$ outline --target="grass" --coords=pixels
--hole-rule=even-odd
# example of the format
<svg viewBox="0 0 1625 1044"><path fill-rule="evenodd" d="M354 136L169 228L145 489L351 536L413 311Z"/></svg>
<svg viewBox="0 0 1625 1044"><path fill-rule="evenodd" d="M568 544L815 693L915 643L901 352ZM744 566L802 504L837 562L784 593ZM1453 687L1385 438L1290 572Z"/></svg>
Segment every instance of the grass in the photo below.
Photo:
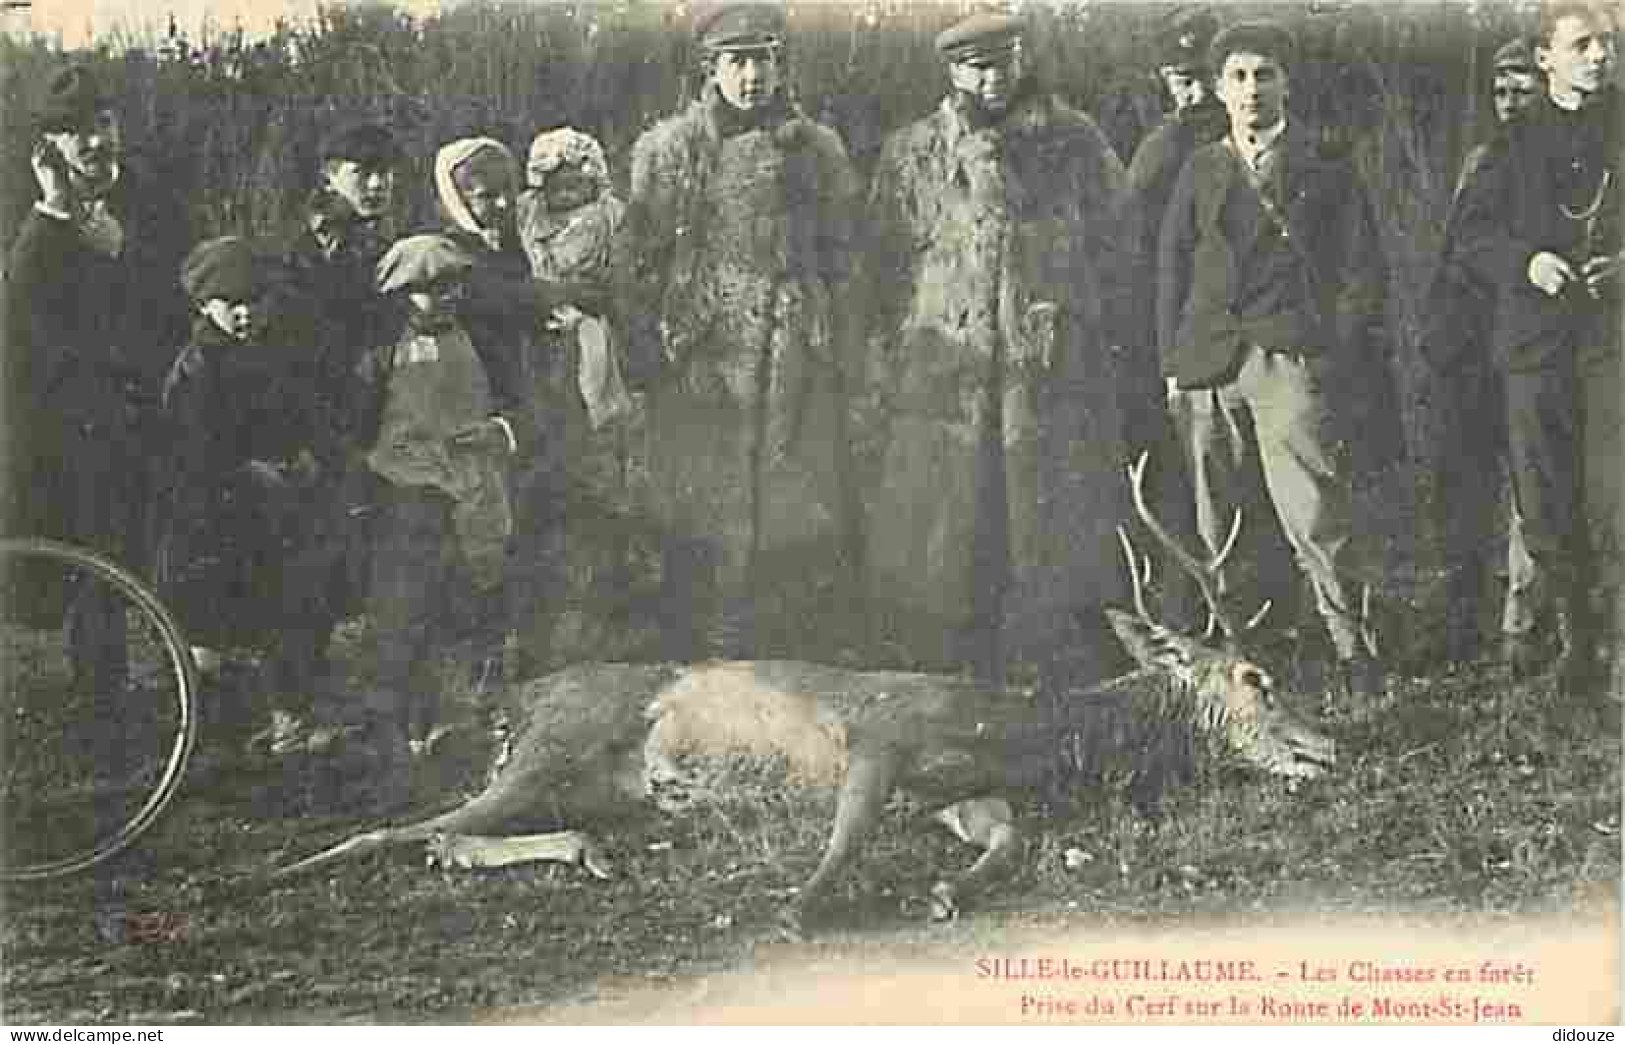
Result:
<svg viewBox="0 0 1625 1044"><path fill-rule="evenodd" d="M96 881L86 878L6 889L0 939L5 1015L10 1022L461 1021L515 1010L540 1012L617 984L683 980L751 963L762 944L776 941L775 912L815 865L827 836L832 794L768 790L603 830L618 874L606 884L570 868L543 866L455 876L424 871L417 850L378 855L272 888L236 888L240 878L365 825L353 819L292 814L271 778L216 760L213 774L188 790L141 844ZM1395 679L1385 697L1328 712L1323 725L1339 739L1341 761L1331 776L1293 789L1208 758L1197 763L1195 779L1148 806L1110 772L1037 823L1024 867L961 921L932 937L982 940L1041 916L1093 935L1128 925L1303 912L1365 915L1397 912L1499 918L1566 911L1614 899L1620 872L1620 736L1617 705L1564 704L1547 681L1512 686L1494 664L1480 663ZM927 911L921 898L937 875L968 865L972 853L897 799L861 862L841 883L829 931L858 943L909 938ZM479 788L484 751L476 748L419 794L428 808ZM465 688L457 706L471 719L481 708ZM173 939L149 938L167 924Z"/></svg>
<svg viewBox="0 0 1625 1044"><path fill-rule="evenodd" d="M200 750L213 760L141 844L101 875L0 892L0 1013L10 1022L461 1020L495 1009L553 1007L618 983L660 981L748 963L773 934L773 913L816 863L827 835L830 795L771 793L609 830L618 877L602 884L568 868L523 868L461 877L430 874L405 850L269 890L234 890L236 879L366 825L353 819L310 815L301 790L228 761L237 744L206 728ZM1293 791L1222 764L1200 762L1195 780L1148 809L1115 773L1037 825L1026 866L964 922L941 929L953 938L983 940L1032 916L1050 917L1094 934L1125 923L1306 910L1361 913L1415 910L1498 918L1615 900L1620 869L1620 742L1616 711L1563 705L1545 682L1512 687L1490 664L1401 675L1386 698L1329 717L1343 759L1334 775ZM569 121L603 136L618 175L635 134L675 105L690 59L655 5L624 3L584 35L569 5L467 10L418 26L377 9L333 16L299 42L306 56L297 69L261 54L244 75L161 66L138 55L97 58L120 88L128 135L192 201L199 235L280 230L308 183L321 129L362 112L392 120L416 159L403 184L410 227L433 220L425 163L436 145L461 134L490 130L521 151L536 128ZM1456 164L1484 123L1462 4L1414 4L1301 23L1307 65L1294 97L1313 112L1351 122L1394 268L1395 357L1413 449L1428 444L1427 380L1415 344L1428 274ZM879 3L800 25L795 62L802 102L837 125L863 169L887 132L928 111L943 86L929 38L957 6ZM1060 9L1040 37L1043 60L1068 98L1093 112L1125 153L1156 113L1144 47L1155 7L1093 4ZM908 939L936 873L968 864L970 852L899 805L841 886L838 935L863 940ZM1368 492L1362 516L1388 538L1384 570L1402 594L1413 645L1430 644L1422 622L1439 616L1438 553L1421 529L1428 482L1407 472ZM25 114L60 55L2 39L0 232L8 232L30 203ZM449 804L478 784L480 751L422 790L425 804ZM1475 50L1487 55L1511 30L1508 5L1480 4ZM1272 665L1310 707L1322 672L1311 652L1303 665ZM472 721L486 709L483 698L453 688L450 701ZM1348 104L1350 76L1369 88L1372 104Z"/></svg>

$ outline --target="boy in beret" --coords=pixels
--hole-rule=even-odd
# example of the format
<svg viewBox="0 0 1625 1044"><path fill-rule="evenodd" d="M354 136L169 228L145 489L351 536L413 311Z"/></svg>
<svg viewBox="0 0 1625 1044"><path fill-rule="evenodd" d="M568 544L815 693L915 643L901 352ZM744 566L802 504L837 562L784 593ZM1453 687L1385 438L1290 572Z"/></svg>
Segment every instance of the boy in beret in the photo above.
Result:
<svg viewBox="0 0 1625 1044"><path fill-rule="evenodd" d="M1113 528L1125 518L1124 352L1141 351L1146 333L1136 305L1141 268L1138 211L1121 162L1093 121L1044 89L1029 62L1026 25L1020 18L982 13L957 23L936 38L952 87L934 113L894 134L885 144L870 193L870 352L859 408L871 588L886 634L916 665L967 670L998 685L1005 681L1007 659L1038 670L1045 685L1088 684L1123 664L1100 609L1125 593Z"/></svg>
<svg viewBox="0 0 1625 1044"><path fill-rule="evenodd" d="M198 312L189 341L176 357L165 380L162 401L172 436L160 563L165 590L190 638L204 645L227 645L241 632L225 628L250 620L274 635L274 648L261 678L269 697L271 724L258 738L274 754L289 753L310 732L317 657L328 618L323 580L327 559L313 525L326 512L323 471L336 465L336 445L321 420L309 346L279 300L280 276L275 259L246 239L225 237L200 243L187 257L180 271L180 284Z"/></svg>
<svg viewBox="0 0 1625 1044"><path fill-rule="evenodd" d="M90 67L70 64L51 77L37 120L39 134L31 158L38 198L13 241L7 266L8 306L4 335L5 457L0 482L0 519L8 530L51 536L101 551L139 572L148 569L152 416L168 355L187 335L186 309L172 282L190 239L181 202L147 179L126 154L120 122L111 97ZM125 671L123 613L115 601L98 597L95 584L71 598L68 621L77 680L117 705Z"/></svg>
<svg viewBox="0 0 1625 1044"><path fill-rule="evenodd" d="M1353 579L1351 486L1326 422L1331 400L1347 382L1326 383L1324 374L1386 366L1384 315L1387 274L1369 201L1350 159L1323 153L1314 134L1288 114L1286 106L1295 46L1290 33L1272 21L1235 23L1216 36L1209 51L1217 92L1230 114L1230 134L1195 151L1176 183L1160 232L1157 312L1162 364L1172 407L1185 411L1187 451L1201 535L1212 553L1222 547L1234 508L1259 486L1257 468L1300 568L1306 573L1336 654L1340 689L1346 695L1372 694L1382 683L1361 591Z"/></svg>
<svg viewBox="0 0 1625 1044"><path fill-rule="evenodd" d="M405 750L430 746L438 734L438 694L423 673L432 652L443 639L447 608L460 588L472 589L477 602L499 602L514 519L507 481L511 464L534 439L511 367L502 354L474 341L460 316L474 264L465 247L443 235L414 235L394 243L377 265L376 285L401 311L398 337L367 355L362 372L379 389L382 405L376 438L365 454L367 468L380 480L367 608L369 628L364 651L366 728L378 765L378 803L384 808L400 796ZM480 623L500 617L487 611Z"/></svg>
<svg viewBox="0 0 1625 1044"><path fill-rule="evenodd" d="M1625 640L1618 600L1621 596L1620 338L1621 178L1615 20L1607 6L1559 0L1544 5L1533 42L1534 60L1547 82L1527 111L1494 138L1460 200L1458 256L1471 273L1496 291L1492 359L1503 376L1513 492L1528 568L1512 571L1503 618L1504 650L1516 677L1532 677L1554 667L1567 695L1589 697L1605 690L1596 673L1598 652L1611 652L1620 672L1619 647Z"/></svg>
<svg viewBox="0 0 1625 1044"><path fill-rule="evenodd" d="M858 183L838 134L801 113L789 90L788 25L781 5L727 2L697 10L693 27L705 74L700 97L641 136L634 147L629 208L616 264L632 359L648 382L650 506L663 538L661 616L665 656L674 659L760 655L764 649L795 647L834 657L844 645L837 626L856 623L857 613L838 610L813 618L814 605L850 607L856 597L856 514L849 487L845 409L847 321Z"/></svg>
<svg viewBox="0 0 1625 1044"><path fill-rule="evenodd" d="M1478 279L1459 256L1461 202L1489 150L1487 142L1473 147L1464 159L1447 217L1438 268L1430 288L1426 330L1420 343L1440 392L1437 401L1443 415L1433 447L1435 525L1441 535L1447 571L1441 662L1465 662L1478 656L1480 642L1478 618L1490 565L1495 519L1499 512L1507 438L1501 382L1491 359L1495 290ZM1498 130L1506 127L1535 101L1540 85L1528 39L1519 36L1503 44L1492 57L1492 103ZM1510 541L1506 559L1514 590L1526 586L1518 580L1528 563L1516 514L1507 521Z"/></svg>

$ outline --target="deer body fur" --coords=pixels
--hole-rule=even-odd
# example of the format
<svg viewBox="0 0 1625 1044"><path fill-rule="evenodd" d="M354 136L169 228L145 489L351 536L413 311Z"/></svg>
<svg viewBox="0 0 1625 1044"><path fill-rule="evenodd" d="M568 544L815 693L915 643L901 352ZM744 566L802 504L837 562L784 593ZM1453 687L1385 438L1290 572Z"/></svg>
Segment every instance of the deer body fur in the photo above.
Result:
<svg viewBox="0 0 1625 1044"><path fill-rule="evenodd" d="M370 851L411 842L429 842L430 852L446 865L490 867L529 858L573 862L602 877L609 871L591 836L579 829L649 808L685 804L711 790L725 795L745 777L780 785L834 788L837 794L833 827L823 857L785 915L792 928L821 904L837 874L856 856L894 790L910 793L960 837L984 850L971 868L931 888L933 914L947 917L1019 856L1023 842L1007 798L1045 782L1067 733L1107 702L1118 701L1131 715L1176 722L1266 773L1313 778L1335 761L1335 744L1277 702L1269 674L1227 644L1221 649L1171 631L1150 618L1140 590L1146 572L1124 536L1139 616L1106 609L1111 628L1142 669L1133 674L1063 696L1052 704L1024 691L999 689L965 678L920 673L854 670L797 661L720 662L691 666L588 663L519 684L511 693L524 719L484 791L449 813L414 824L363 833L275 872L278 879ZM1175 551L1211 595L1210 577L1229 546L1205 565ZM1139 488L1144 459L1131 473L1141 514L1160 542L1172 542L1143 506ZM1226 635L1240 633L1226 617ZM553 831L517 839L524 831Z"/></svg>

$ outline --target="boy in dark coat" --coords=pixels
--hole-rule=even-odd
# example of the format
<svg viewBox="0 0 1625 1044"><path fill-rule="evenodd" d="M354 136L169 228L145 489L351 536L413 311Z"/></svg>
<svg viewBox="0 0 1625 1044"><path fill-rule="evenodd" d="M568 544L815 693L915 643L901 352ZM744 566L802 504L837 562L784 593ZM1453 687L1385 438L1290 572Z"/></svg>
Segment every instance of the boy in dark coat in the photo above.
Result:
<svg viewBox="0 0 1625 1044"><path fill-rule="evenodd" d="M188 256L180 274L181 285L199 312L189 341L176 358L165 381L162 400L173 438L160 558L167 596L191 640L205 646L230 644L247 620L275 634L274 650L262 679L271 696L273 727L266 735L276 753L310 716L313 674L327 614L322 572L327 560L314 524L326 511L323 471L336 463L332 437L320 424L311 348L276 305L274 263L242 238L226 237L203 242Z"/></svg>
<svg viewBox="0 0 1625 1044"><path fill-rule="evenodd" d="M1568 691L1589 690L1598 633L1620 643L1617 606L1620 541L1620 311L1621 208L1618 92L1611 82L1615 52L1613 19L1602 9L1570 1L1547 6L1535 42L1535 62L1547 75L1547 89L1523 116L1493 141L1461 201L1458 255L1472 274L1496 289L1493 360L1503 370L1514 497L1531 569L1512 578L1503 625L1507 655L1516 675L1534 674L1556 663ZM1600 621L1589 602L1594 594L1605 608Z"/></svg>

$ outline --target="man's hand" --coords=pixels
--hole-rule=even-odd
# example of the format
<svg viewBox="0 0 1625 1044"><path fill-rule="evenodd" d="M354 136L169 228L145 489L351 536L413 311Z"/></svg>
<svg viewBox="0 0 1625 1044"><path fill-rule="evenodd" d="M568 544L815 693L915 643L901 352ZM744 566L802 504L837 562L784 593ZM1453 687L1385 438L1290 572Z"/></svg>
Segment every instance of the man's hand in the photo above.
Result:
<svg viewBox="0 0 1625 1044"><path fill-rule="evenodd" d="M1594 299L1617 291L1621 273L1621 255L1605 255L1591 258L1582 266L1581 275L1585 282L1587 291Z"/></svg>
<svg viewBox="0 0 1625 1044"><path fill-rule="evenodd" d="M1547 251L1542 251L1533 255L1528 263L1527 272L1529 280L1532 284L1550 296L1556 296L1563 292L1570 283L1579 277L1567 260L1557 254Z"/></svg>
<svg viewBox="0 0 1625 1044"><path fill-rule="evenodd" d="M32 153L31 161L35 178L41 193L41 200L48 208L66 213L70 211L73 204L73 196L67 163L54 143L46 139L39 142Z"/></svg>
<svg viewBox="0 0 1625 1044"><path fill-rule="evenodd" d="M505 455L511 451L512 447L507 427L495 418L488 418L469 425L452 434L448 440L451 445L459 449Z"/></svg>

